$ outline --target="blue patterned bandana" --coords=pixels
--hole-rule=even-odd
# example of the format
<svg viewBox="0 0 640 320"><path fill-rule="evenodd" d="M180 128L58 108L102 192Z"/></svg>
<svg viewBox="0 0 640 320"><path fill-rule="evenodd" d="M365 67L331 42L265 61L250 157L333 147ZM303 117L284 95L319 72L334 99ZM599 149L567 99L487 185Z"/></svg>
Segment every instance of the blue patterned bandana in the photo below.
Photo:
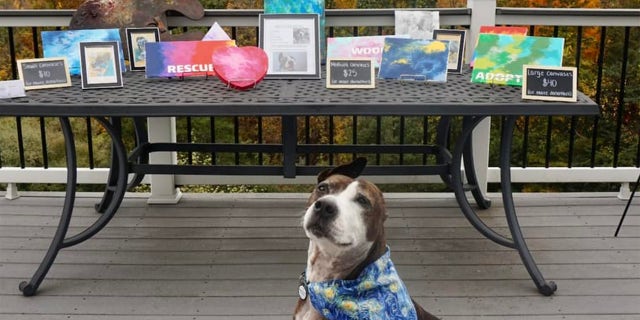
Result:
<svg viewBox="0 0 640 320"><path fill-rule="evenodd" d="M308 293L313 307L329 320L348 320L355 319L362 320L417 319L416 311L405 286L399 277L393 263L390 258L390 251L388 247L386 253L377 260L366 267L356 280L336 280L308 283Z"/></svg>

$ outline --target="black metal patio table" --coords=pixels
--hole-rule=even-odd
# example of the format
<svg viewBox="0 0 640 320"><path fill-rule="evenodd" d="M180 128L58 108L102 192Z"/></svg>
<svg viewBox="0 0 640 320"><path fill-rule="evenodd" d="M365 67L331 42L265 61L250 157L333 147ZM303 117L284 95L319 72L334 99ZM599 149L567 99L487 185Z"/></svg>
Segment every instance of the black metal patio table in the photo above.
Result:
<svg viewBox="0 0 640 320"><path fill-rule="evenodd" d="M28 91L27 97L0 100L0 116L37 117L59 117L65 139L67 170L66 196L59 224L46 255L30 281L21 282L19 288L25 296L34 295L60 250L83 242L104 228L115 214L130 184L138 182L144 174L269 175L292 178L298 175L314 175L324 168L297 164L298 155L312 153L414 153L436 155L436 165L368 166L363 175L438 175L453 190L460 209L471 224L487 238L503 246L517 250L526 268L540 293L551 296L557 288L554 282L545 280L527 247L519 225L512 195L510 169L511 144L516 118L535 115L598 116L599 106L580 92L576 103L522 100L520 87L486 85L470 83L470 70L460 74L450 74L447 82L442 84L386 80L378 80L376 89L326 89L324 80L265 80L249 91L234 91L215 79L196 78L172 79L145 79L142 73L124 73L124 89L81 90L78 78L70 88ZM300 144L297 140L297 116L440 116L435 145L334 145ZM148 117L169 117L174 116L273 116L282 118L282 144L149 143L144 130L144 120ZM91 117L99 121L112 138L112 158L107 186L102 200L95 208L102 213L90 227L75 235L66 235L72 214L76 190L77 172L75 145L69 117ZM470 190L479 209L489 208L490 204L478 187L473 161L471 133L484 118L502 115L503 125L500 146L501 191L510 236L501 235L482 222L464 193ZM246 152L281 153L283 159L281 166L197 166L148 163L148 153L169 151ZM118 128L121 117L132 117L136 125L137 147L128 154ZM450 117L462 117L462 125L454 144L449 148L448 134ZM130 173L135 177L129 182Z"/></svg>

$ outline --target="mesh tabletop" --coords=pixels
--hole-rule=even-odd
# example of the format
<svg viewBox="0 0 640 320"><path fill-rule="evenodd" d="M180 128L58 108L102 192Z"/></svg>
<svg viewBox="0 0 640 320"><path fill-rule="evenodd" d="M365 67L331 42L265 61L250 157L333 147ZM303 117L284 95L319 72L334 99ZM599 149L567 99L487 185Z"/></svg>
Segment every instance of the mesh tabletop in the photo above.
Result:
<svg viewBox="0 0 640 320"><path fill-rule="evenodd" d="M261 82L255 88L245 91L231 90L215 77L193 77L166 79L146 79L143 72L126 72L123 76L124 88L82 90L79 78L72 78L73 87L27 91L27 97L0 100L0 115L75 116L119 116L238 115L511 115L595 115L599 112L596 104L582 93L578 94L578 102L574 103L521 100L521 87L470 83L470 70L466 69L462 74L449 74L447 83L431 83L376 79L376 89L327 89L325 77L320 80L276 80L268 79Z"/></svg>

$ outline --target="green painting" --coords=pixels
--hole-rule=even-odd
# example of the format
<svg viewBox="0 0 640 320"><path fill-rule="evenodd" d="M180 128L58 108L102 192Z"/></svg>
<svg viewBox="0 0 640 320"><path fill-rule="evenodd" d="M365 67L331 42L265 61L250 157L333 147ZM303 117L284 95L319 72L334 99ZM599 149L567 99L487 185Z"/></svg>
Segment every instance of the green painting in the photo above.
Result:
<svg viewBox="0 0 640 320"><path fill-rule="evenodd" d="M541 37L495 34L480 34L475 53L476 58L472 74L471 82L494 84L521 86L523 78L523 65L553 66L558 67L562 66L564 43L564 38Z"/></svg>

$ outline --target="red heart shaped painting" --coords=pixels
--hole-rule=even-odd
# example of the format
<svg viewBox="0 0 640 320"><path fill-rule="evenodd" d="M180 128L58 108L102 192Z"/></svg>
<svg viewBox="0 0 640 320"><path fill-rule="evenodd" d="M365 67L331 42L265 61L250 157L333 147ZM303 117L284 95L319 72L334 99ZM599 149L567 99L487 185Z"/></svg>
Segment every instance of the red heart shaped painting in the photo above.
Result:
<svg viewBox="0 0 640 320"><path fill-rule="evenodd" d="M265 77L268 67L268 58L263 49L251 45L246 47L227 47L218 49L213 53L212 58L215 71L220 80L230 87L242 90L246 90L254 87Z"/></svg>

